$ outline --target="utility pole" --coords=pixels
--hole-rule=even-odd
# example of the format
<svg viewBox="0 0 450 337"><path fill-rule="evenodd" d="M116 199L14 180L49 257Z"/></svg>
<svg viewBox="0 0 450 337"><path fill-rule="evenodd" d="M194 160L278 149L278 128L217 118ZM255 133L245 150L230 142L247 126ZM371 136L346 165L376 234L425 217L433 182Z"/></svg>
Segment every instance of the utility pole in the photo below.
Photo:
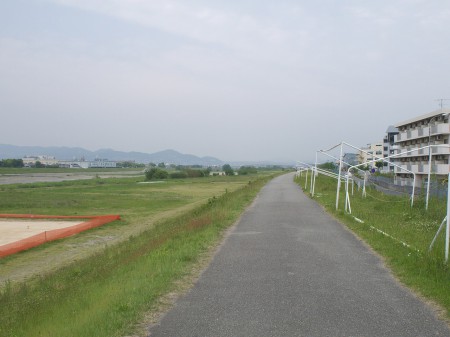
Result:
<svg viewBox="0 0 450 337"><path fill-rule="evenodd" d="M436 99L434 100L439 102L440 109L442 110L445 104L444 105L444 101L449 101L450 99L440 98L441 99Z"/></svg>

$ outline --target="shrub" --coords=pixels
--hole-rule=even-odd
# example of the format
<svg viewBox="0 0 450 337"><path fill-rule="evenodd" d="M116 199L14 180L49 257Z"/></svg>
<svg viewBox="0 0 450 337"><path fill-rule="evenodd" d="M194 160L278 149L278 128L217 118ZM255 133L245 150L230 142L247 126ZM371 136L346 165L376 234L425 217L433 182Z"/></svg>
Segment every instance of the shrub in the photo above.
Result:
<svg viewBox="0 0 450 337"><path fill-rule="evenodd" d="M160 179L167 179L169 175L167 171L161 169L159 168L153 167L149 169L148 169L145 171L145 175L147 180Z"/></svg>
<svg viewBox="0 0 450 337"><path fill-rule="evenodd" d="M257 173L257 169L255 167L251 166L241 166L238 171L238 174L241 175L255 174Z"/></svg>
<svg viewBox="0 0 450 337"><path fill-rule="evenodd" d="M187 173L186 172L182 172L178 171L177 172L173 172L169 174L169 177L172 179L183 179L188 177Z"/></svg>

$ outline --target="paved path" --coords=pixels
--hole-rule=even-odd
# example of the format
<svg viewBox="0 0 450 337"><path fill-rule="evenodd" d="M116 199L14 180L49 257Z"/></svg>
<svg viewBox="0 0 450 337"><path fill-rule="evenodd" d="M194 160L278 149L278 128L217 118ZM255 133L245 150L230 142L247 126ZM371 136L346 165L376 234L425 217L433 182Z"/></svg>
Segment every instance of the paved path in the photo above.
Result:
<svg viewBox="0 0 450 337"><path fill-rule="evenodd" d="M228 337L247 336L366 336L450 336L450 331L444 323L436 319L432 311L409 292L397 284L379 260L361 242L323 211L316 203L305 196L298 186L293 183L293 176L289 174L274 179L262 191L254 204L243 216L209 266L192 290L150 331L152 337L169 336L173 337L188 336Z"/></svg>

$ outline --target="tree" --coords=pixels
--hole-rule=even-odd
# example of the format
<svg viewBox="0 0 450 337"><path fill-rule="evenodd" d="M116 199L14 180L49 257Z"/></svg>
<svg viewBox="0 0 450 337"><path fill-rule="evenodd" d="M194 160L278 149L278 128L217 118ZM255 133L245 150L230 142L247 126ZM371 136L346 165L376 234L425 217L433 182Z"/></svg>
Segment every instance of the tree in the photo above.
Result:
<svg viewBox="0 0 450 337"><path fill-rule="evenodd" d="M148 169L145 171L145 175L147 180L160 179L167 179L169 175L167 171L161 169L159 168L153 167L149 169Z"/></svg>
<svg viewBox="0 0 450 337"><path fill-rule="evenodd" d="M255 174L257 173L257 169L255 167L251 166L241 166L238 171L238 174L241 175Z"/></svg>
<svg viewBox="0 0 450 337"><path fill-rule="evenodd" d="M332 162L325 162L327 163L319 164L318 167L323 169L325 170L329 170L332 171L337 169L337 166Z"/></svg>
<svg viewBox="0 0 450 337"><path fill-rule="evenodd" d="M164 162L162 162L157 165L159 168L165 168L166 166Z"/></svg>
<svg viewBox="0 0 450 337"><path fill-rule="evenodd" d="M35 164L35 168L43 168L46 166L39 161L36 161Z"/></svg>
<svg viewBox="0 0 450 337"><path fill-rule="evenodd" d="M222 166L222 170L224 171L227 176L232 175L234 175L234 171L229 164L226 164Z"/></svg>
<svg viewBox="0 0 450 337"><path fill-rule="evenodd" d="M0 167L23 167L24 165L23 160L21 159L2 159L0 162Z"/></svg>
<svg viewBox="0 0 450 337"><path fill-rule="evenodd" d="M381 161L377 161L375 164L375 165L378 169L379 171L383 166L383 161L379 160Z"/></svg>

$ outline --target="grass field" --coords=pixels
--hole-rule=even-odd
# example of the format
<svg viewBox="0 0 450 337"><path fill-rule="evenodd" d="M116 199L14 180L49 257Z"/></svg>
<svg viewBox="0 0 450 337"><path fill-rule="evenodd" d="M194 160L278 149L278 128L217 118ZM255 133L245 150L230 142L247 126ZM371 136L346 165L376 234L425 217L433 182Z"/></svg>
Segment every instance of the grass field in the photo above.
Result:
<svg viewBox="0 0 450 337"><path fill-rule="evenodd" d="M344 186L341 187L339 210L335 208L337 180L319 174L316 180L315 194L314 199L325 207L328 212L332 214L364 240L377 252L383 257L388 265L399 280L419 294L439 305L442 309L442 316L450 319L450 269L444 260L444 236L442 232L430 254L428 248L441 222L446 214L446 200L430 198L429 210L425 211L423 197L418 197L413 208L410 207L410 201L408 197L389 196L372 189L368 189L366 198L362 197L361 191L355 191L354 195L350 197L352 211L351 215L344 212ZM297 179L298 184L304 187L305 178ZM309 192L309 186L304 190Z"/></svg>
<svg viewBox="0 0 450 337"><path fill-rule="evenodd" d="M264 176L218 177L166 181L158 183L144 183L143 178L98 179L57 183L47 183L16 185L4 185L0 187L0 213L27 213L72 215L81 214L120 214L123 219L73 237L46 244L0 260L0 274L3 282L0 297L0 336L112 336L139 335L139 323L145 320L147 313L159 311L158 300L163 295L177 290L179 280L189 275L202 256L218 243L225 229L232 224L270 178L270 174L265 172Z"/></svg>

